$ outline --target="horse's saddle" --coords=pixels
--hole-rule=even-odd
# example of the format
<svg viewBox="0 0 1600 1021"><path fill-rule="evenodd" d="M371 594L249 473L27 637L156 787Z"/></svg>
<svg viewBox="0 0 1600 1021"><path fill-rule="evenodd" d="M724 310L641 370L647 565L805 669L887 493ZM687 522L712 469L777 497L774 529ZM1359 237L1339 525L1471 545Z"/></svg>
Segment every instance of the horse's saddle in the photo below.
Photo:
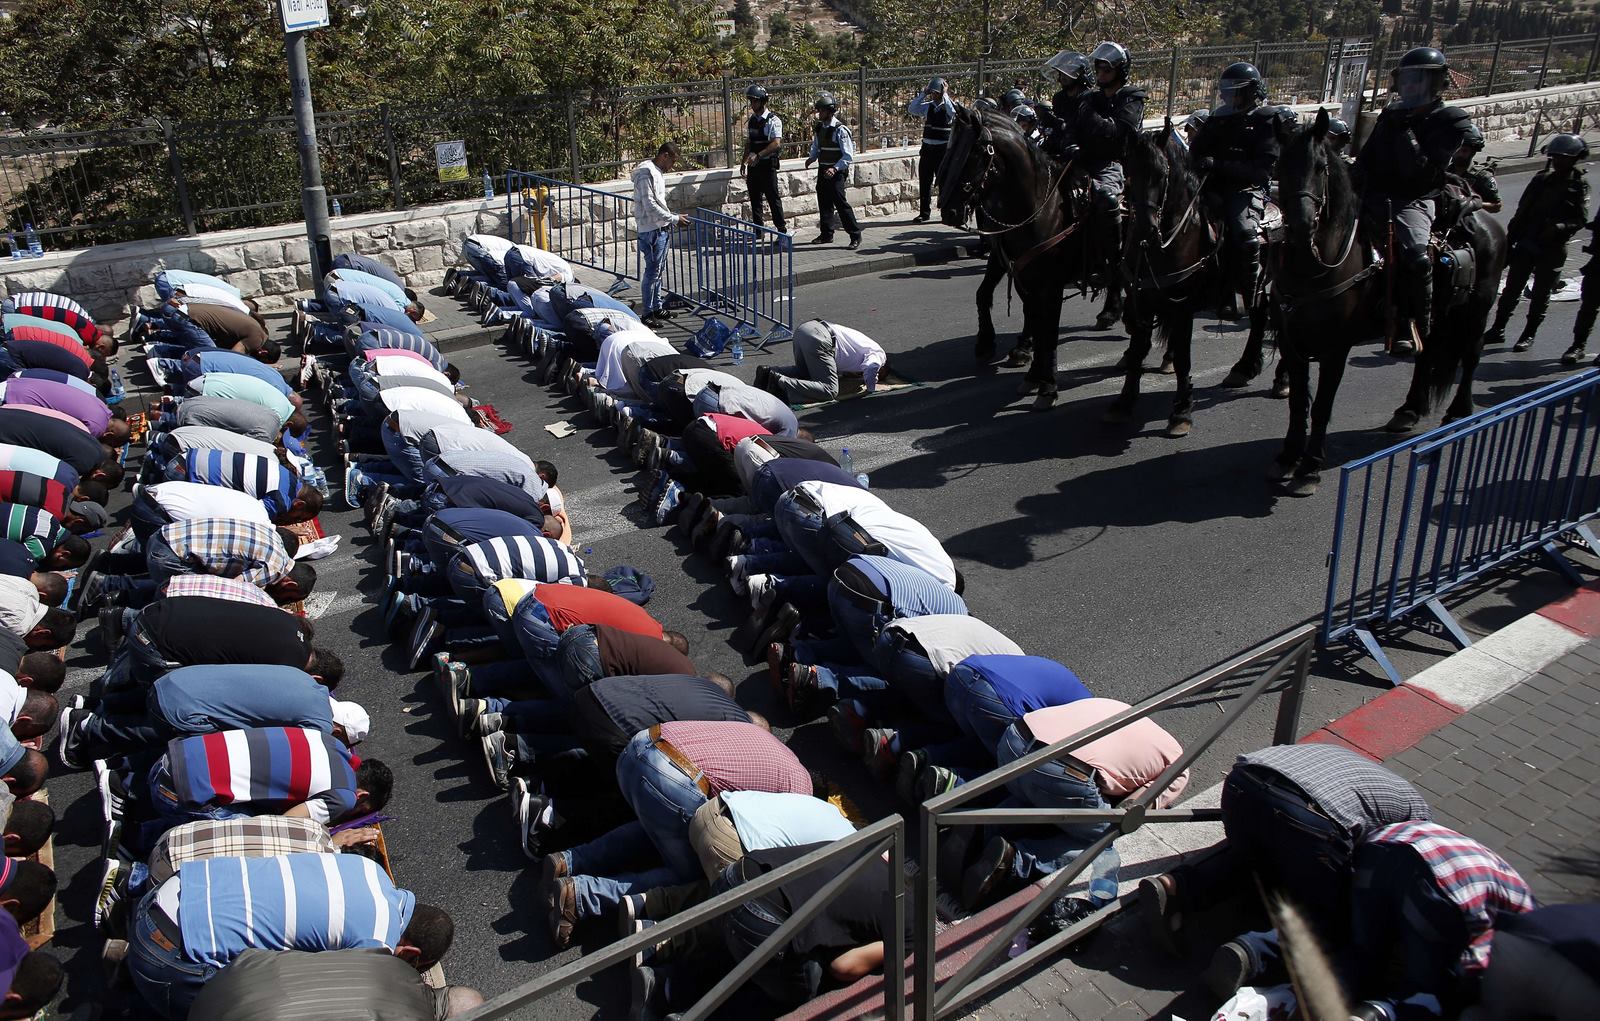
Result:
<svg viewBox="0 0 1600 1021"><path fill-rule="evenodd" d="M1279 242L1283 239L1284 231L1284 217L1281 207L1272 199L1268 197L1265 202L1265 206L1260 223L1261 236L1264 243L1271 244Z"/></svg>

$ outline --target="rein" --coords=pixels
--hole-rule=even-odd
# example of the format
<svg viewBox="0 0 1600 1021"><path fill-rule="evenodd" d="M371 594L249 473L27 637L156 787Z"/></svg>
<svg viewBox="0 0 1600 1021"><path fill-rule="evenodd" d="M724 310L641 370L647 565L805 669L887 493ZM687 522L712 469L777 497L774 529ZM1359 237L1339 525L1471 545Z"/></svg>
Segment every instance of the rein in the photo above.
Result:
<svg viewBox="0 0 1600 1021"><path fill-rule="evenodd" d="M1008 224L987 210L981 201L972 201L977 213L1003 229L997 230L984 230L975 226L974 231L981 236L996 237L1024 227L1042 215L1052 196L1058 195L1059 185L1071 168L1072 161L1068 160L1028 217L1018 223ZM981 173L963 184L963 194L970 199L977 199L987 192L988 180L997 161L994 146L991 142L984 147L987 160Z"/></svg>

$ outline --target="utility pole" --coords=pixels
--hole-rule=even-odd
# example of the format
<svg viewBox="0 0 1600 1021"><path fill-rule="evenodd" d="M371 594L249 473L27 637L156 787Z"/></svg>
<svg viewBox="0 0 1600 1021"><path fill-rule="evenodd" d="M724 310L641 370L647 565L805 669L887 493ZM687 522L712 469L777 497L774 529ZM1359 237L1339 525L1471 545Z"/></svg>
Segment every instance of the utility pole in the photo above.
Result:
<svg viewBox="0 0 1600 1021"><path fill-rule="evenodd" d="M306 35L310 30L328 25L327 0L279 0L285 32L285 49L292 93L292 100L302 184L301 197L314 284L319 298L323 297L322 281L331 263L330 228L326 192L322 181L306 50Z"/></svg>

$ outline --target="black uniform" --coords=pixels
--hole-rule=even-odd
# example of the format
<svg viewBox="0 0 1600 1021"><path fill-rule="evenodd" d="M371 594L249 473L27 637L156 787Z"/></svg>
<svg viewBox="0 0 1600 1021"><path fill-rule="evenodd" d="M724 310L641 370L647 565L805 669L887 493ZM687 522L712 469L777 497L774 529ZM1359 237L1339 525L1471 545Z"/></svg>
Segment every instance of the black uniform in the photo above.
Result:
<svg viewBox="0 0 1600 1021"><path fill-rule="evenodd" d="M778 181L779 150L769 155L757 158L748 166L747 177L753 219L756 224L764 225L764 203L770 204L774 226L780 231L785 231L786 227ZM759 114L752 114L747 122L746 156L756 153L767 147L773 137L781 134L781 121L768 109Z"/></svg>
<svg viewBox="0 0 1600 1021"><path fill-rule="evenodd" d="M1081 90L1077 96L1069 95L1067 88L1062 88L1056 93L1051 102L1051 111L1039 110L1040 125L1044 133L1044 149L1053 156L1063 159L1075 155L1076 145L1076 125L1079 105L1085 95Z"/></svg>
<svg viewBox="0 0 1600 1021"><path fill-rule="evenodd" d="M1508 272L1491 331L1491 337L1501 336L1531 274L1534 282L1527 317L1517 347L1526 351L1546 313L1550 294L1565 260L1567 243L1588 220L1587 200L1590 188L1581 168L1575 167L1569 172L1548 168L1537 174L1529 183L1507 228L1511 250Z"/></svg>
<svg viewBox="0 0 1600 1021"><path fill-rule="evenodd" d="M1446 172L1467 134L1470 118L1466 111L1437 101L1411 110L1392 106L1383 111L1358 156L1356 169L1363 184L1369 223L1393 222L1397 271L1406 285L1409 316L1417 321L1421 333L1426 334L1431 315L1432 293L1432 269L1428 254L1428 245Z"/></svg>
<svg viewBox="0 0 1600 1021"><path fill-rule="evenodd" d="M1199 167L1211 161L1205 173L1205 194L1223 223L1230 269L1226 290L1250 296L1256 292L1260 274L1261 220L1265 213L1269 183L1279 155L1284 118L1279 107L1260 106L1244 112L1214 114L1202 124L1191 145L1191 156Z"/></svg>
<svg viewBox="0 0 1600 1021"><path fill-rule="evenodd" d="M1125 186L1121 161L1142 128L1146 95L1144 90L1131 86L1122 86L1109 96L1102 90L1091 91L1078 104L1074 128L1075 142L1079 150L1078 159L1089 182L1092 228L1089 232L1097 260L1106 266L1107 298L1096 324L1102 329L1121 318L1121 288L1117 278L1121 261L1121 225L1120 200Z"/></svg>
<svg viewBox="0 0 1600 1021"><path fill-rule="evenodd" d="M1496 178L1488 169L1480 167L1470 167L1460 175L1484 204L1500 202L1502 199Z"/></svg>
<svg viewBox="0 0 1600 1021"><path fill-rule="evenodd" d="M847 197L848 167L828 177L827 170L834 167L843 157L843 140L850 138L849 128L835 117L828 122L816 124L814 128L818 169L817 186L821 239L825 243L833 238L835 211L846 232L853 241L859 239L862 231Z"/></svg>
<svg viewBox="0 0 1600 1021"><path fill-rule="evenodd" d="M1582 281L1580 306L1575 321L1573 342L1571 352L1575 356L1585 352L1587 340L1600 313L1600 214L1588 226L1592 237L1584 249L1591 257L1581 270Z"/></svg>

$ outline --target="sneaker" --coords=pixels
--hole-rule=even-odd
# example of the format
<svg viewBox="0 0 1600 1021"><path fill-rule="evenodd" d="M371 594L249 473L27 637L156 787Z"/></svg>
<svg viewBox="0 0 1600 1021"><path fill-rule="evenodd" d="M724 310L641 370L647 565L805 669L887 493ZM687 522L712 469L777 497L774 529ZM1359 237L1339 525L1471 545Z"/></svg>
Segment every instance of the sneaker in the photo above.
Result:
<svg viewBox="0 0 1600 1021"><path fill-rule="evenodd" d="M838 702L828 710L827 717L831 728L845 749L855 756L860 757L864 755L867 748L866 738L868 731L866 720L858 714L850 700Z"/></svg>
<svg viewBox="0 0 1600 1021"><path fill-rule="evenodd" d="M481 749L489 776L493 785L500 790L507 790L509 786L509 771L513 762L513 757L507 746L507 735L502 731L497 731L480 738Z"/></svg>
<svg viewBox="0 0 1600 1021"><path fill-rule="evenodd" d="M561 877L556 883L549 912L549 923L552 942L557 950L563 950L571 945L572 933L577 921L575 881L570 877Z"/></svg>
<svg viewBox="0 0 1600 1021"><path fill-rule="evenodd" d="M84 764L79 758L80 735L77 726L90 715L89 710L78 708L68 707L61 710L58 720L57 755L62 765L68 769L77 770L84 768Z"/></svg>
<svg viewBox="0 0 1600 1021"><path fill-rule="evenodd" d="M377 519L377 515L389 498L389 488L387 483L379 482L371 485L361 498L361 506L364 516L364 521L370 532L375 531L374 526Z"/></svg>
<svg viewBox="0 0 1600 1021"><path fill-rule="evenodd" d="M929 765L927 753L922 749L913 749L901 753L898 759L895 784L896 792L902 803L911 804L920 803L916 796L918 792L917 782L921 774Z"/></svg>
<svg viewBox="0 0 1600 1021"><path fill-rule="evenodd" d="M772 621L758 637L754 645L755 649L762 650L774 643L782 644L787 643L800 624L800 615L798 610L790 604L785 603L778 608Z"/></svg>
<svg viewBox="0 0 1600 1021"><path fill-rule="evenodd" d="M691 544L696 548L708 548L707 544L716 534L724 519L723 515L714 508L707 509L705 500L697 492L688 499L700 498L693 503L693 509L699 517L698 521L684 526L690 533ZM688 500L686 500L686 515L689 507Z"/></svg>
<svg viewBox="0 0 1600 1021"><path fill-rule="evenodd" d="M1153 941L1174 955L1178 954L1177 936L1183 925L1182 912L1178 902L1178 890L1173 878L1169 873L1141 879L1137 888L1147 930Z"/></svg>
<svg viewBox="0 0 1600 1021"><path fill-rule="evenodd" d="M386 632L393 634L403 615L407 619L412 619L422 607L420 598L395 589L389 595L384 617L384 627Z"/></svg>
<svg viewBox="0 0 1600 1021"><path fill-rule="evenodd" d="M412 631L410 652L409 669L415 671L421 668L442 630L436 621L432 606L424 604L416 617L416 623Z"/></svg>
<svg viewBox="0 0 1600 1021"><path fill-rule="evenodd" d="M481 699L466 699L461 704L461 712L456 718L459 735L463 738L488 736L487 734L501 729L497 726L490 730L480 730L481 720L488 712L488 703ZM498 718L499 714L493 714Z"/></svg>
<svg viewBox="0 0 1600 1021"><path fill-rule="evenodd" d="M1203 979L1207 987L1221 1000L1229 1000L1251 977L1250 958L1245 947L1235 939L1219 945L1203 974Z"/></svg>
<svg viewBox="0 0 1600 1021"><path fill-rule="evenodd" d="M121 861L132 861L132 856L121 846L120 839L124 824L120 818L114 818L106 821L103 826L101 840L101 856L105 859L115 859Z"/></svg>
<svg viewBox="0 0 1600 1021"><path fill-rule="evenodd" d="M655 1021L662 1016L667 1006L665 996L665 984L657 975L655 969L641 964L630 971L630 994L629 1021Z"/></svg>
<svg viewBox="0 0 1600 1021"><path fill-rule="evenodd" d="M93 924L97 931L105 932L113 912L122 899L119 880L125 864L114 858L108 858L103 865L92 916Z"/></svg>
<svg viewBox="0 0 1600 1021"><path fill-rule="evenodd" d="M464 712L464 703L470 698L471 688L471 680L470 671L466 664L457 662L449 662L447 669L446 686L447 697L452 716L458 720Z"/></svg>
<svg viewBox="0 0 1600 1021"><path fill-rule="evenodd" d="M653 455L659 457L658 452L662 445L662 438L660 434L651 429L641 427L635 444L632 451L632 460L636 466L644 467Z"/></svg>
<svg viewBox="0 0 1600 1021"><path fill-rule="evenodd" d="M668 478L665 472L656 470L643 473L640 477L637 500L647 508L653 508L663 492Z"/></svg>
<svg viewBox="0 0 1600 1021"><path fill-rule="evenodd" d="M518 777L513 782L512 798L514 818L516 822L522 852L529 860L538 861L541 856L540 840L541 828L539 821L551 801L548 797L534 792L526 778Z"/></svg>
<svg viewBox="0 0 1600 1021"><path fill-rule="evenodd" d="M125 631L123 625L123 608L119 606L106 606L98 610L98 620L102 641L108 656L116 653L125 638Z"/></svg>
<svg viewBox="0 0 1600 1021"><path fill-rule="evenodd" d="M743 552L745 544L739 541L744 534L732 520L719 514L716 529L710 540L708 552L713 559L719 559L729 555Z"/></svg>
<svg viewBox="0 0 1600 1021"><path fill-rule="evenodd" d="M541 889L545 891L548 903L549 895L559 880L570 875L570 867L567 857L562 853L544 855L541 864Z"/></svg>
<svg viewBox="0 0 1600 1021"><path fill-rule="evenodd" d="M745 587L752 609L752 616L766 617L770 615L777 597L776 581L773 575L768 574L746 575Z"/></svg>
<svg viewBox="0 0 1600 1021"><path fill-rule="evenodd" d="M919 804L955 789L961 782L959 777L949 768L936 765L929 765L920 772L916 779L916 800Z"/></svg>
<svg viewBox="0 0 1600 1021"><path fill-rule="evenodd" d="M371 528L371 532L387 542L394 534L394 523L401 505L401 501L387 494L387 486L385 485L385 497L376 512Z"/></svg>
<svg viewBox="0 0 1600 1021"><path fill-rule="evenodd" d="M104 576L97 570L98 562L102 554L101 550L95 550L77 574L72 594L65 608L78 614L78 619L82 620L86 612L93 609L104 596Z"/></svg>
<svg viewBox="0 0 1600 1021"><path fill-rule="evenodd" d="M897 733L894 729L870 728L865 731L862 740L862 755L863 761L875 778L881 781L886 780L893 775L897 765L898 755L892 750Z"/></svg>
<svg viewBox="0 0 1600 1021"><path fill-rule="evenodd" d="M972 910L985 903L1001 885L1003 880L1012 875L1012 864L1015 852L1011 844L1002 837L993 837L984 847L977 860L964 871L962 885L962 904L967 910Z"/></svg>
<svg viewBox="0 0 1600 1021"><path fill-rule="evenodd" d="M502 712L485 711L476 719L475 732L469 736L481 737L493 732L502 731L504 722Z"/></svg>
<svg viewBox="0 0 1600 1021"><path fill-rule="evenodd" d="M657 524L664 525L672 523L676 517L684 491L683 487L675 482L670 482L664 490L661 500L655 509L655 519Z"/></svg>
<svg viewBox="0 0 1600 1021"><path fill-rule="evenodd" d="M692 543L699 545L698 532L702 524L702 519L713 510L710 500L704 494L697 491L689 493L683 500L678 522L678 527L691 538Z"/></svg>
<svg viewBox="0 0 1600 1021"><path fill-rule="evenodd" d="M782 689L788 707L793 709L813 698L818 693L818 680L816 668L811 665L791 662L783 672ZM771 649L775 647L781 650L784 645L769 646L769 670L771 665Z"/></svg>
<svg viewBox="0 0 1600 1021"><path fill-rule="evenodd" d="M344 498L349 509L357 510L362 508L362 500L366 478L353 463L346 467L344 483Z"/></svg>
<svg viewBox="0 0 1600 1021"><path fill-rule="evenodd" d="M742 556L730 556L725 559L726 572L729 584L736 595L747 596L749 592L746 558Z"/></svg>

